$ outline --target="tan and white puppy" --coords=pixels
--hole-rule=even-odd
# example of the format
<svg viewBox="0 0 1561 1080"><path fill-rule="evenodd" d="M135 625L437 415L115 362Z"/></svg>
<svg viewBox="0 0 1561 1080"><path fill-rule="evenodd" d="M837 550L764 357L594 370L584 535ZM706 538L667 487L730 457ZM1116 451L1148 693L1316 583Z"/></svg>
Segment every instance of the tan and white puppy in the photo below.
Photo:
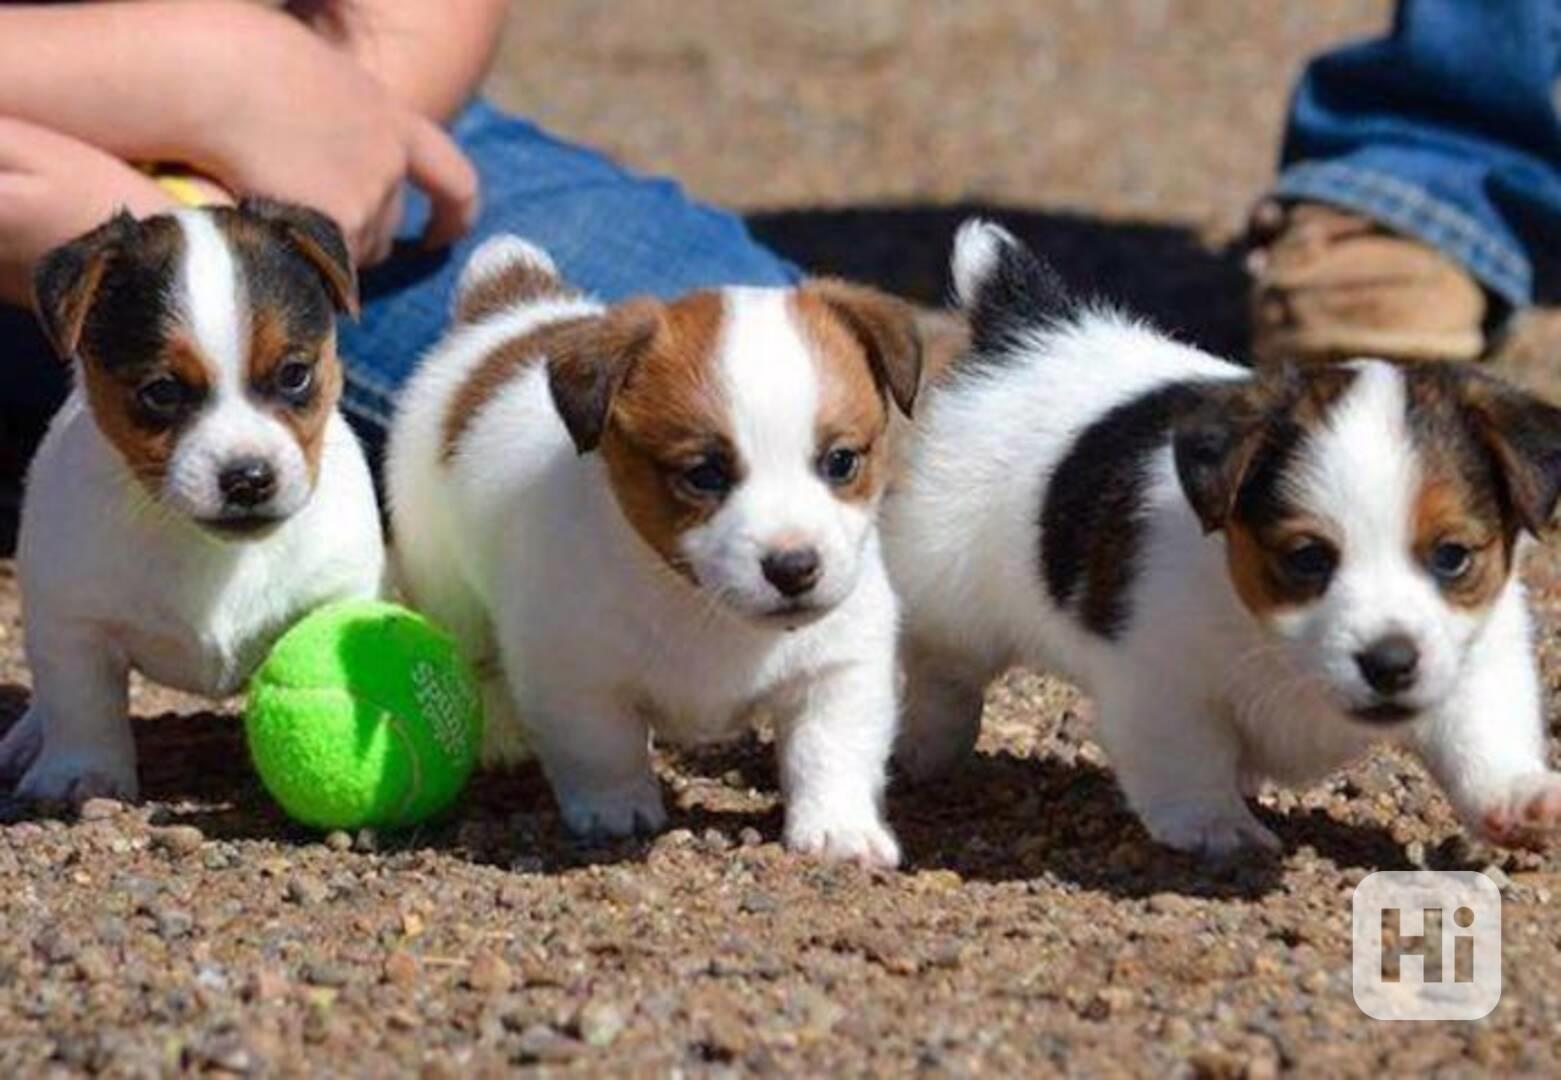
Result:
<svg viewBox="0 0 1561 1080"><path fill-rule="evenodd" d="M282 629L326 600L377 594L383 579L383 542L370 475L356 439L336 409L343 377L335 352L335 311L356 309L356 284L348 252L336 227L316 212L263 200L247 200L238 207L181 211L138 221L124 214L43 258L35 276L36 304L57 353L75 366L75 387L49 429L29 473L18 551L28 659L34 682L32 706L0 743L0 770L21 775L20 794L44 798L137 795L135 750L127 717L127 679L132 668L175 688L217 697L236 691Z"/></svg>
<svg viewBox="0 0 1561 1080"><path fill-rule="evenodd" d="M923 402L909 475L885 509L885 549L906 610L907 706L899 758L912 773L932 774L954 763L976 740L986 682L1016 662L1072 677L1097 701L1100 733L1128 801L1158 841L1211 854L1278 843L1243 799L1263 780L1306 781L1344 764L1382 739L1404 743L1421 757L1469 824L1498 841L1534 840L1561 825L1561 775L1547 768L1544 703L1517 560L1523 538L1544 528L1561 493L1561 411L1469 367L1362 361L1257 374L1175 342L1122 314L1072 299L1051 270L1002 229L977 221L961 229L952 262L959 302L971 319L972 348Z"/></svg>
<svg viewBox="0 0 1561 1080"><path fill-rule="evenodd" d="M893 865L899 854L880 805L895 722L895 603L880 556L875 516L885 480L890 401L909 411L918 385L920 351L909 308L872 290L827 280L790 290L737 288L695 293L668 304L642 299L607 308L561 284L547 255L511 236L482 246L463 273L454 328L408 384L393 428L387 469L398 565L412 602L453 630L478 661L498 659L490 701L490 762L514 745L518 715L573 831L616 835L663 825L666 816L648 756L648 733L685 743L727 736L762 709L777 720L788 845L796 849Z"/></svg>

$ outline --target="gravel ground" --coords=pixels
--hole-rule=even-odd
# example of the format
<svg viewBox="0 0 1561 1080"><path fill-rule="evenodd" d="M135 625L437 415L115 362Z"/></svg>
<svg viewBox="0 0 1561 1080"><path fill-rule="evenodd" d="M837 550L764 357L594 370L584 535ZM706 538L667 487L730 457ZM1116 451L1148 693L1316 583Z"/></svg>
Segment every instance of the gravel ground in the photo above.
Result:
<svg viewBox="0 0 1561 1080"><path fill-rule="evenodd" d="M1270 1076L1280 1072L1561 1075L1561 858L1497 851L1464 841L1440 795L1412 763L1384 754L1311 790L1268 793L1261 813L1286 842L1284 857L1211 869L1154 847L1126 812L1070 689L1018 674L993 687L981 753L950 782L890 798L909 864L895 874L808 863L780 849L774 771L763 740L661 761L675 820L654 842L588 849L568 842L536 771L480 779L458 818L408 835L313 836L290 825L265 801L246 765L235 715L142 686L135 693L146 805L88 804L78 817L0 801L0 1075L184 1072L489 1075L527 1064L615 1074L763 1072ZM1227 349L1240 343L1240 272L1230 238L1267 175L1288 78L1310 50L1381 23L1383 3L1289 4L986 0L979 4L804 0L780 6L700 0L576 0L521 9L494 82L498 97L648 169L678 174L699 194L754 211L760 234L798 259L936 298L949 234L965 205L997 210L1077 278L1133 301L1189 337ZM1488 1020L1472 1024L1379 1024L1360 1015L1350 999L1349 894L1373 869L1493 867L1505 896L1505 998ZM1561 676L1561 550L1539 549L1529 563L1552 702ZM15 718L27 697L14 583L0 563L0 717ZM1544 339L1530 336L1516 354L1543 381Z"/></svg>

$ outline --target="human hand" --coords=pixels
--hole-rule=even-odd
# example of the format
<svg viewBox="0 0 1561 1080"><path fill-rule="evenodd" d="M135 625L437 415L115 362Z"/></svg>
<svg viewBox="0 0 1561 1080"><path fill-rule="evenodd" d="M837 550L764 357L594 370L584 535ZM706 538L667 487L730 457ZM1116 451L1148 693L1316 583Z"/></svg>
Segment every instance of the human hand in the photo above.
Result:
<svg viewBox="0 0 1561 1080"><path fill-rule="evenodd" d="M8 118L0 118L0 301L19 306L30 305L32 267L43 253L101 223L121 207L141 216L174 208L174 199L151 179L113 156L87 144L45 128Z"/></svg>
<svg viewBox="0 0 1561 1080"><path fill-rule="evenodd" d="M387 256L402 216L401 183L408 179L430 197L431 215L422 239L431 246L445 245L469 229L477 213L478 182L475 170L460 149L439 126L393 99L376 79L290 17L249 3L192 5L191 16L215 20L204 40L211 45L203 61L211 70L191 73L196 85L209 95L209 122L193 135L199 144L186 150L192 164L232 191L255 192L315 206L340 224L359 263L371 264Z"/></svg>

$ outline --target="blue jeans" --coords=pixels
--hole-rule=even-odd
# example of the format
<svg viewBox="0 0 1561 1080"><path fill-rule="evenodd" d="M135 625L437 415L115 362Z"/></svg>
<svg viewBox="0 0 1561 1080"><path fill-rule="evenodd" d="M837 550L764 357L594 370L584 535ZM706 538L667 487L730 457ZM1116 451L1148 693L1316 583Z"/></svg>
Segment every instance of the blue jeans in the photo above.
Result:
<svg viewBox="0 0 1561 1080"><path fill-rule="evenodd" d="M1561 251L1561 131L1554 94L1561 71L1561 0L1400 0L1389 36L1345 47L1312 60L1294 93L1276 192L1281 197L1326 202L1354 211L1431 245L1460 263L1491 292L1516 307L1533 301L1539 271Z"/></svg>
<svg viewBox="0 0 1561 1080"><path fill-rule="evenodd" d="M398 388L446 326L454 284L466 256L481 241L499 230L518 233L546 248L570 281L609 301L636 293L670 297L697 287L721 284L788 284L798 277L795 268L754 241L738 216L691 202L674 182L631 175L596 152L555 139L533 125L478 101L457 117L452 133L482 174L482 213L473 231L450 250L424 254L410 244L427 216L426 200L411 192L402 233L410 243L394 258L362 275L363 310L360 322L342 326L341 349L348 373L343 407L360 431L371 439L382 436ZM0 413L13 429L33 429L58 405L65 389L65 370L53 357L27 312L0 306Z"/></svg>

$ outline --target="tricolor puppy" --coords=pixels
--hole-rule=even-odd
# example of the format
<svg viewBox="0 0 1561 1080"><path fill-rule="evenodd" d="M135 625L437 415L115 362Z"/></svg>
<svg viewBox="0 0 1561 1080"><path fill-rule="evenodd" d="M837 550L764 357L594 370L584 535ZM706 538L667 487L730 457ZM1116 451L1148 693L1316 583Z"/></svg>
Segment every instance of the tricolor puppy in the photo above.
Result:
<svg viewBox="0 0 1561 1080"><path fill-rule="evenodd" d="M20 793L44 798L135 797L137 790L135 750L127 717L127 681L131 668L170 686L215 697L234 692L289 622L323 601L377 593L383 576L382 539L369 472L354 437L335 408L343 377L334 350L335 312L356 305L355 278L336 226L310 210L250 199L235 209L183 210L138 221L124 214L43 258L35 277L36 302L44 327L61 357L74 365L75 384L30 467L17 560L33 689L32 707L0 743L0 768L21 775Z"/></svg>
<svg viewBox="0 0 1561 1080"><path fill-rule="evenodd" d="M907 713L898 756L913 773L944 769L974 743L987 680L1011 663L1043 666L1077 681L1097 702L1100 733L1130 804L1160 842L1214 854L1277 842L1243 801L1263 779L1305 781L1349 761L1383 738L1415 750L1469 824L1496 840L1529 840L1561 821L1561 776L1547 769L1542 700L1522 587L1514 570L1522 536L1544 528L1561 489L1561 412L1467 367L1360 362L1258 375L1170 341L1119 313L1070 301L1053 274L1000 228L974 221L960 231L952 264L959 302L972 320L973 349L924 403L908 482L886 507L886 551L906 611Z"/></svg>
<svg viewBox="0 0 1561 1080"><path fill-rule="evenodd" d="M891 404L908 411L918 388L919 345L907 307L871 290L826 280L789 290L735 288L695 293L669 304L642 299L607 308L561 284L547 255L513 237L498 237L479 249L463 274L453 329L406 388L390 443L388 474L398 566L412 602L449 627L490 671L488 760L505 757L516 741L516 716L541 760L569 827L579 833L622 834L661 827L666 817L648 756L648 733L682 742L722 738L763 710L777 723L788 843L796 849L893 865L899 850L882 816L881 797L896 718L895 603L882 561L876 525Z"/></svg>

